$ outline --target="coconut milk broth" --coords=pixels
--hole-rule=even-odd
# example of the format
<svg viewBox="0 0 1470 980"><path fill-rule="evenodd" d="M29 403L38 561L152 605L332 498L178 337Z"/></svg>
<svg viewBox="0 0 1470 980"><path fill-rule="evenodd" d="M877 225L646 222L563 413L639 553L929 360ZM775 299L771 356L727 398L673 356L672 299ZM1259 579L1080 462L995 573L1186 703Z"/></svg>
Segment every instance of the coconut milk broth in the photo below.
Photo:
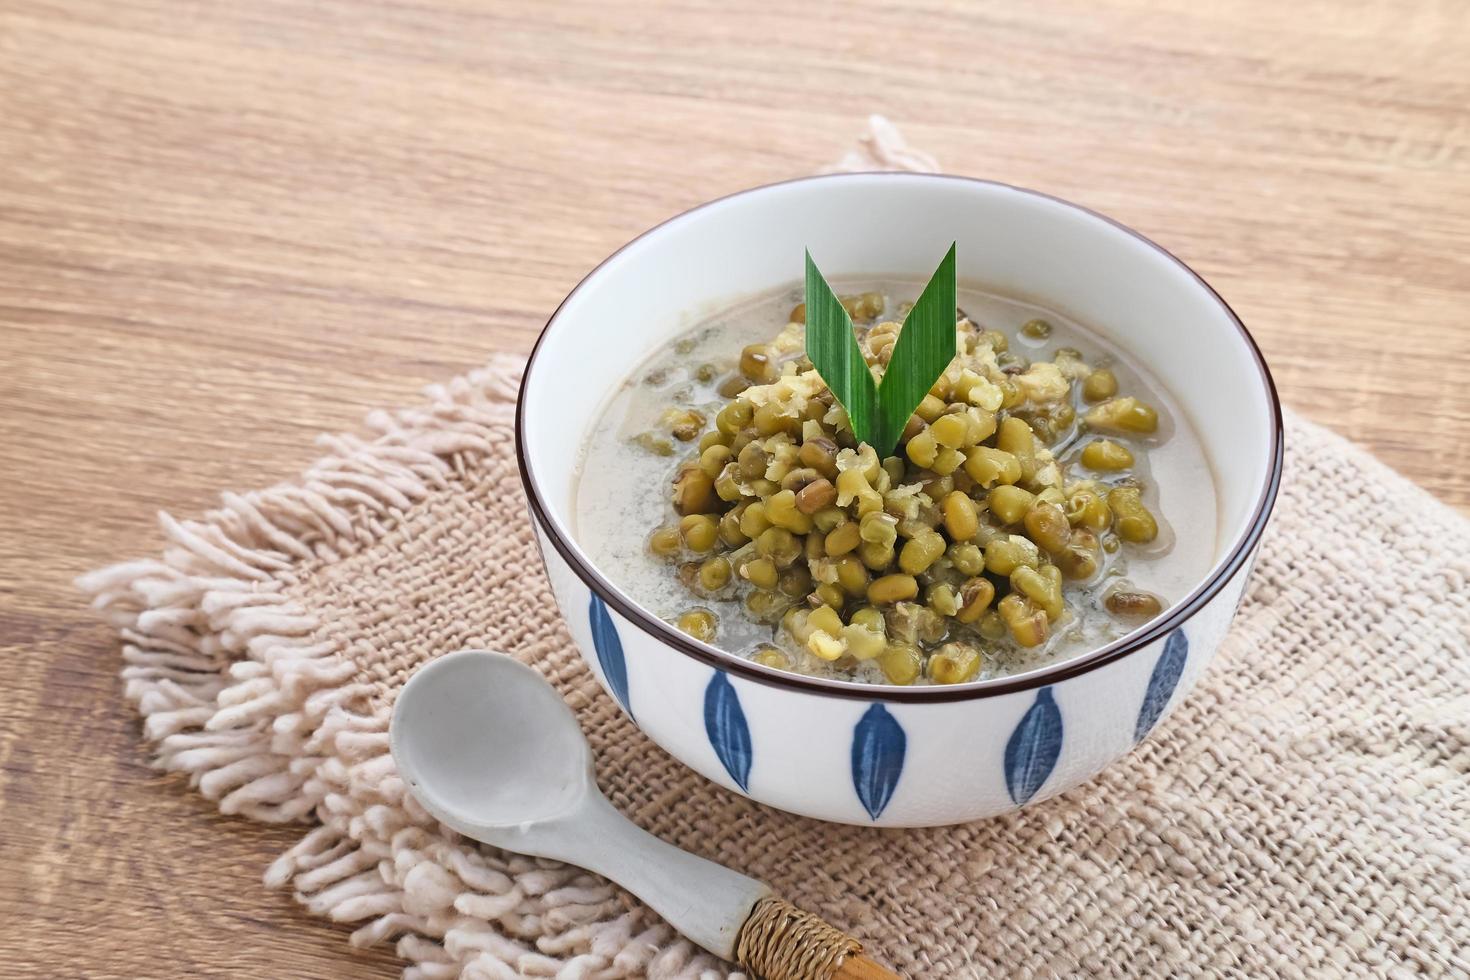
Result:
<svg viewBox="0 0 1470 980"><path fill-rule="evenodd" d="M669 483L695 444L674 442L674 455L658 455L633 442L636 436L657 428L660 415L671 406L695 408L710 420L727 401L714 388L734 370L743 346L770 341L787 323L790 310L802 298L799 285L750 299L704 320L648 359L613 395L589 431L579 462L574 504L574 536L599 570L625 594L650 614L669 622L691 608L706 608L719 617L715 646L745 657L772 642L778 628L751 620L738 600L717 600L694 595L679 580L672 565L650 554L646 541L653 528L677 520L670 503ZM1144 502L1159 520L1160 537L1148 546L1124 545L1125 573L1111 555L1103 574L1090 584L1067 583L1064 596L1079 614L1060 625L1044 645L1031 649L989 644L977 680L1020 672L1085 653L1135 630L1141 623L1114 619L1102 607L1103 591L1121 581L1175 604L1205 578L1216 556L1219 516L1210 464L1194 432L1169 392L1113 345L1069 318L1043 307L962 286L957 303L979 326L1004 332L1013 350L1033 360L1048 360L1059 347L1077 348L1090 366L1110 368L1118 378L1120 392L1138 396L1159 408L1159 432L1130 441L1144 449L1133 471L1145 480ZM899 307L917 298L922 282L865 279L833 282L838 293L874 290L884 293L888 304L885 318L902 320ZM1058 459L1071 459L1080 444L1082 403L1078 401L1078 420L1068 437L1051 446ZM1020 325L1040 317L1054 326L1049 338L1040 341L1019 334ZM887 683L875 663L827 675ZM703 364L715 367L713 380L702 381L695 374Z"/></svg>

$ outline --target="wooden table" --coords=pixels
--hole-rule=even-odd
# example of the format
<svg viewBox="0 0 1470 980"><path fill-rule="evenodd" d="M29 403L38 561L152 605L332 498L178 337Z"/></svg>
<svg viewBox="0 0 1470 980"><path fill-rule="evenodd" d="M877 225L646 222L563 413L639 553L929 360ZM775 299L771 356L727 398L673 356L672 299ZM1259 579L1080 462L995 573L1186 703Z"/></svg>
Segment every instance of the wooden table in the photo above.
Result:
<svg viewBox="0 0 1470 980"><path fill-rule="evenodd" d="M115 638L89 615L69 581L81 571L158 548L153 512L198 513L221 491L286 479L315 455L311 439L506 350L527 350L548 311L590 266L634 233L694 203L738 188L805 173L840 154L872 111L887 114L952 170L1041 188L1109 213L1170 247L1215 284L1257 334L1289 404L1357 440L1455 506L1470 508L1470 27L1463 8L1436 2L1152 4L1137 0L969 4L962 13L893 0L758 7L705 0L615 8L603 2L96 0L8 0L0 13L0 608L8 683L0 704L0 957L7 976L392 976L392 952L349 953L343 929L310 919L259 883L263 866L301 832L221 817L177 779L152 773L119 689Z"/></svg>

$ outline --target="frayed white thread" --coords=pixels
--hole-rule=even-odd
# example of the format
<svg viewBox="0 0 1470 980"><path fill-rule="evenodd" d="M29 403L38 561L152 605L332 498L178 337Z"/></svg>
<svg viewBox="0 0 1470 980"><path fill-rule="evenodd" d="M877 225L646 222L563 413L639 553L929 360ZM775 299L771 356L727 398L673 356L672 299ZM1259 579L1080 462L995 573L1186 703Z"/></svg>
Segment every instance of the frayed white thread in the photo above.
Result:
<svg viewBox="0 0 1470 980"><path fill-rule="evenodd" d="M928 173L938 172L940 168L935 158L928 154L910 147L895 125L881 115L871 115L868 119L868 131L860 137L858 146L843 157L836 165L822 169L822 173L877 171L908 171Z"/></svg>

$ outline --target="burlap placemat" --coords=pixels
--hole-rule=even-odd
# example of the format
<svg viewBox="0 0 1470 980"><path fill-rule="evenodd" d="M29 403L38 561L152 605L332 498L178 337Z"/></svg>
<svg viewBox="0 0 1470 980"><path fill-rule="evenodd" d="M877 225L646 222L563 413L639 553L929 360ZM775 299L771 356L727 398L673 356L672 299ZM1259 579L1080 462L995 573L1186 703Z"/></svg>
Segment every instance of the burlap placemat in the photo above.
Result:
<svg viewBox="0 0 1470 980"><path fill-rule="evenodd" d="M223 498L222 507L194 522L162 518L169 545L161 558L108 568L81 581L122 635L127 697L137 705L161 769L183 772L225 812L311 827L265 874L268 885L291 889L312 913L359 925L353 943L396 942L410 977L731 977L730 968L692 947L622 891L580 870L476 846L440 828L406 795L388 754L387 726L394 693L417 664L460 647L502 648L535 665L565 694L593 743L600 783L616 805L646 829L689 850L770 882L780 893L850 932L911 977L1210 974L1249 976L1470 974L1470 777L1470 523L1325 429L1287 415L1287 478L1239 618L1204 681L1141 748L1082 788L1017 813L972 825L909 832L834 826L772 810L719 788L674 762L621 716L581 663L555 610L527 524L510 431L520 360L500 356L484 369L430 391L425 406L369 417L370 436L329 439L329 454L294 483ZM880 127L855 165L932 166Z"/></svg>

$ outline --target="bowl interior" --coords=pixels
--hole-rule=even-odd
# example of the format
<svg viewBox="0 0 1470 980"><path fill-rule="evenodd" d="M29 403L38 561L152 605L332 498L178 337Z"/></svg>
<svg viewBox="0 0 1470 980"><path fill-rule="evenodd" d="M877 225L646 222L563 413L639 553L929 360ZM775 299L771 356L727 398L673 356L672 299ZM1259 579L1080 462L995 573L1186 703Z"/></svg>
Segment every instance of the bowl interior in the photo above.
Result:
<svg viewBox="0 0 1470 980"><path fill-rule="evenodd" d="M1167 387L1193 426L1214 468L1219 512L1215 572L1244 544L1273 474L1277 418L1274 392L1250 340L1225 304L1198 277L1161 249L1109 220L1048 197L1003 185L938 175L856 174L799 180L736 194L680 215L630 243L587 277L553 316L538 346L521 393L523 460L552 531L576 547L571 531L577 462L585 433L614 391L658 346L739 298L798 281L807 247L828 275L927 277L952 240L956 242L959 279L1067 314L1117 344Z"/></svg>

